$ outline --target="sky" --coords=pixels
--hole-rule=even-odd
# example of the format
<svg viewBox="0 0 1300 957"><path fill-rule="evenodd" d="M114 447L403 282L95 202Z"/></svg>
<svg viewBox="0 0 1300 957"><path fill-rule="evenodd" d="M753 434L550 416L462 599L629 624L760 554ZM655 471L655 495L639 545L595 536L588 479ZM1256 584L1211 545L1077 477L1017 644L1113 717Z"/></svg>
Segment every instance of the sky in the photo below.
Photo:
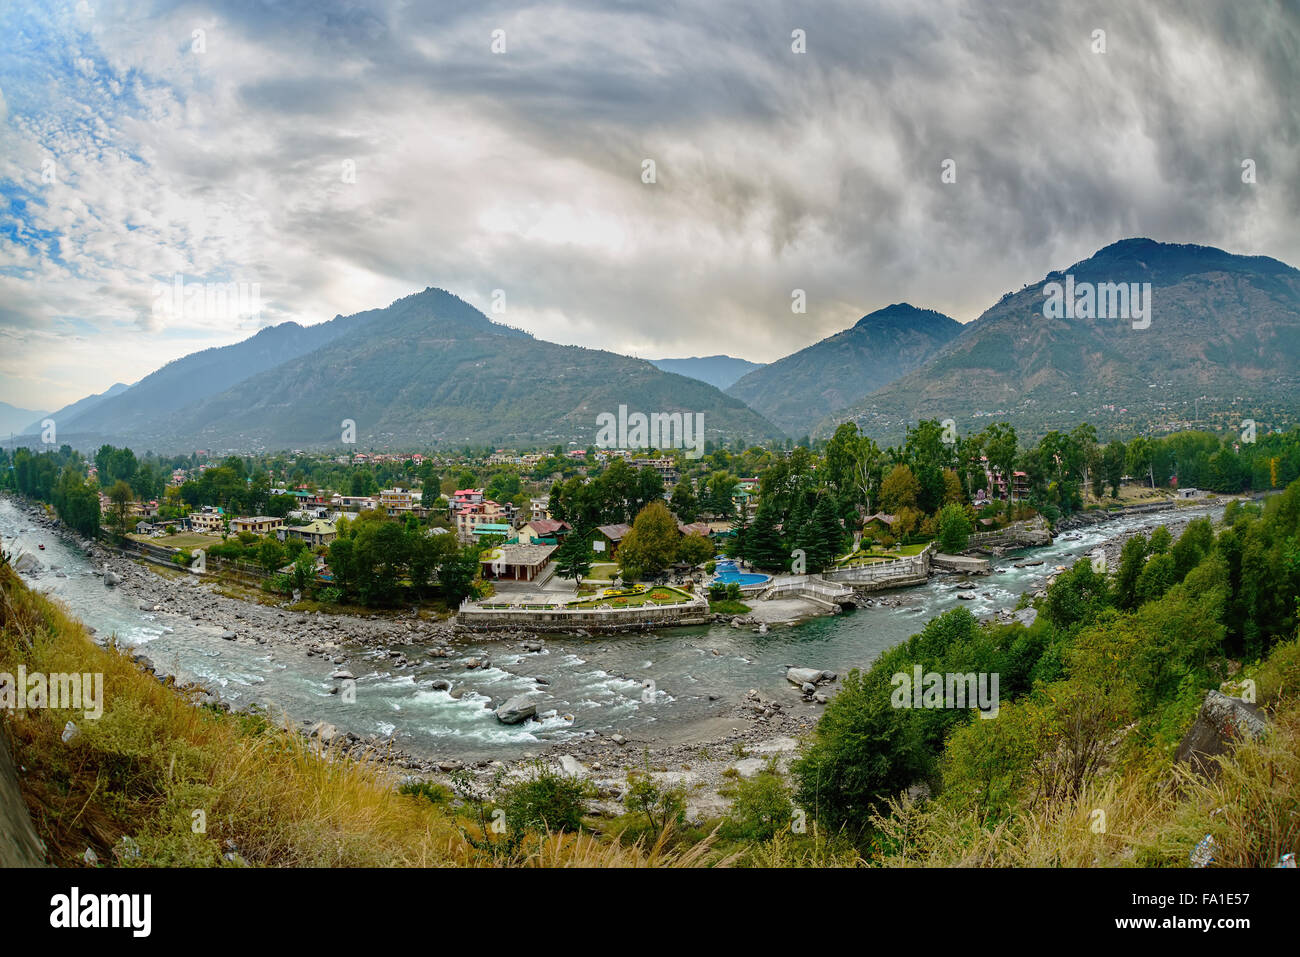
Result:
<svg viewBox="0 0 1300 957"><path fill-rule="evenodd" d="M146 374L172 359L290 320L310 324L382 305L428 286L442 287L536 337L653 358L724 353L769 362L847 327L872 310L903 300L970 322L1002 296L1127 236L1211 245L1300 265L1300 3L1191 0L1167 4L857 0L845 3L419 2L381 0L179 3L138 0L0 5L0 401L43 412ZM176 276L186 285L242 283L243 298L175 301ZM791 310L798 289L807 311Z"/></svg>

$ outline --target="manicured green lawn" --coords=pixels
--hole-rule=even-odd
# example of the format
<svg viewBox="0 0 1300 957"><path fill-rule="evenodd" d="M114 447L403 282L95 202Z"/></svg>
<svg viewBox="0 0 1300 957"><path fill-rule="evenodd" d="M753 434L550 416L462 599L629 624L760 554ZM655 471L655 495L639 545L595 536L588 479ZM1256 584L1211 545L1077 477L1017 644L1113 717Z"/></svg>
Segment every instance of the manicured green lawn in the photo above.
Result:
<svg viewBox="0 0 1300 957"><path fill-rule="evenodd" d="M904 545L895 550L887 549L877 545L873 545L866 549L862 549L838 562L840 566L852 564L870 564L885 561L889 561L904 557L914 556L921 553L929 543L914 544Z"/></svg>
<svg viewBox="0 0 1300 957"><path fill-rule="evenodd" d="M222 540L219 536L206 535L198 533L180 533L175 535L153 538L146 536L131 534L126 537L135 541L148 544L186 549L202 548L220 544Z"/></svg>
<svg viewBox="0 0 1300 957"><path fill-rule="evenodd" d="M625 594L614 596L598 595L588 599L571 602L566 606L570 608L597 607L606 604L614 608L640 607L646 604L662 605L679 603L691 599L686 592L670 587L658 586L648 591L633 595Z"/></svg>

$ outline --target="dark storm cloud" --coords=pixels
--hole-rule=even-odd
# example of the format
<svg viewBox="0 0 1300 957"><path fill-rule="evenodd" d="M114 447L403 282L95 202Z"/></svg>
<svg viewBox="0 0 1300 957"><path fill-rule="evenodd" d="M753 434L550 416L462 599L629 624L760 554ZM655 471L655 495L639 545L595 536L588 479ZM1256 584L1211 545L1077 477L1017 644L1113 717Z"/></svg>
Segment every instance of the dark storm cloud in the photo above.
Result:
<svg viewBox="0 0 1300 957"><path fill-rule="evenodd" d="M165 189L231 210L240 227L187 238L186 249L263 280L268 318L310 321L377 305L425 285L443 286L483 307L496 287L508 291L512 321L545 338L658 355L728 352L766 361L846 327L866 312L904 299L969 321L1005 293L1129 235L1208 244L1300 263L1300 149L1295 90L1300 89L1300 17L1294 4L1197 1L1172 4L1014 2L743 3L245 2L96 4L96 39L108 60L175 91L175 107L159 116L119 118ZM210 31L207 60L174 56L194 23ZM808 315L790 313L794 288L808 292ZM1257 163L1258 184L1242 183L1241 162ZM645 159L657 163L658 183L640 182ZM492 54L492 31L505 30L507 53ZM941 162L956 162L956 183L940 182ZM795 29L806 32L807 53L790 49ZM1093 52L1093 30L1105 30L1106 52ZM338 175L345 162L356 168L354 185Z"/></svg>

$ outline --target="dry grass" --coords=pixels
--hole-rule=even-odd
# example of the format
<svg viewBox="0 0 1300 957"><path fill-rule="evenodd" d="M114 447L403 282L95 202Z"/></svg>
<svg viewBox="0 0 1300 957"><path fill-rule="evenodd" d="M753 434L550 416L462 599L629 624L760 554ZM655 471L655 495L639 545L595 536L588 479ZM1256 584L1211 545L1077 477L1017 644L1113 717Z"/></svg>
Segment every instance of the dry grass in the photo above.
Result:
<svg viewBox="0 0 1300 957"><path fill-rule="evenodd" d="M872 819L882 835L880 852L872 861L885 866L996 867L1187 867L1192 849L1207 833L1215 839L1215 866L1270 867L1285 853L1300 852L1300 707L1293 696L1279 703L1269 734L1263 740L1244 743L1232 755L1216 758L1217 772L1210 778L1201 777L1184 765L1127 772L1093 781L1074 801L996 822L982 820L972 813L951 810L940 801L915 804L902 800L891 802L889 812Z"/></svg>
<svg viewBox="0 0 1300 957"><path fill-rule="evenodd" d="M26 769L21 780L32 817L56 865L79 865L88 846L103 861L127 865L400 866L492 866L500 862L465 839L461 821L424 800L397 793L395 776L383 768L326 751L257 717L229 715L194 705L189 693L144 673L125 655L92 642L83 627L54 602L26 588L9 567L0 567L0 670L13 673L21 662L31 672L98 672L104 674L104 715L98 720L50 709L22 711L4 721L18 762ZM708 843L682 850L617 846L588 834L537 835L519 864L527 866L694 866L705 862ZM74 720L81 733L66 745L60 737L66 721ZM139 851L123 853L122 837L129 837ZM196 831L196 812L202 812L205 828Z"/></svg>

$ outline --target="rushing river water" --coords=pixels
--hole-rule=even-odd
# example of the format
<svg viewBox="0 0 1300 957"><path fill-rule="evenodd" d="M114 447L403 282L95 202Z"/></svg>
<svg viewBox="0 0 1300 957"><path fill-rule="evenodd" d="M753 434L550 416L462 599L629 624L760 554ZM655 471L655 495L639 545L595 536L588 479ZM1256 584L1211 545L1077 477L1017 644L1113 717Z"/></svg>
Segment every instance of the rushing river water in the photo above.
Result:
<svg viewBox="0 0 1300 957"><path fill-rule="evenodd" d="M405 650L414 667L397 671L375 649L351 648L345 667L357 676L356 703L343 702L330 675L337 667L292 647L221 640L218 629L183 615L142 611L139 596L106 585L92 573L90 561L9 501L0 498L0 539L11 554L31 553L46 569L28 582L58 597L102 639L114 634L119 643L146 653L157 665L181 679L199 681L236 706L270 703L298 719L323 719L346 731L392 736L397 745L417 755L461 758L514 757L578 735L615 731L645 739L661 738L702 718L720 715L752 688L765 696L793 696L783 674L788 665L844 672L869 666L882 652L920 630L928 619L962 604L980 618L1014 606L1021 592L1039 589L1058 565L1068 565L1108 537L1173 518L1171 511L1117 519L1058 538L1055 544L997 558L993 573L963 587L959 576L936 576L926 585L880 594L904 602L900 607L875 607L814 619L793 627L773 626L765 635L723 626L686 628L657 633L591 638L548 636L542 654L523 654L515 643L468 638L456 643L456 658L430 660L395 636L389 647ZM530 690L546 695L541 720L506 727L483 704ZM466 692L458 699L430 685L446 677ZM491 668L467 671L462 663L470 657L491 658ZM1016 569L1014 561L1043 560L1042 566ZM1178 510L1179 519L1212 510ZM974 591L976 600L959 600L958 591ZM542 677L550 683L539 689L533 677Z"/></svg>

